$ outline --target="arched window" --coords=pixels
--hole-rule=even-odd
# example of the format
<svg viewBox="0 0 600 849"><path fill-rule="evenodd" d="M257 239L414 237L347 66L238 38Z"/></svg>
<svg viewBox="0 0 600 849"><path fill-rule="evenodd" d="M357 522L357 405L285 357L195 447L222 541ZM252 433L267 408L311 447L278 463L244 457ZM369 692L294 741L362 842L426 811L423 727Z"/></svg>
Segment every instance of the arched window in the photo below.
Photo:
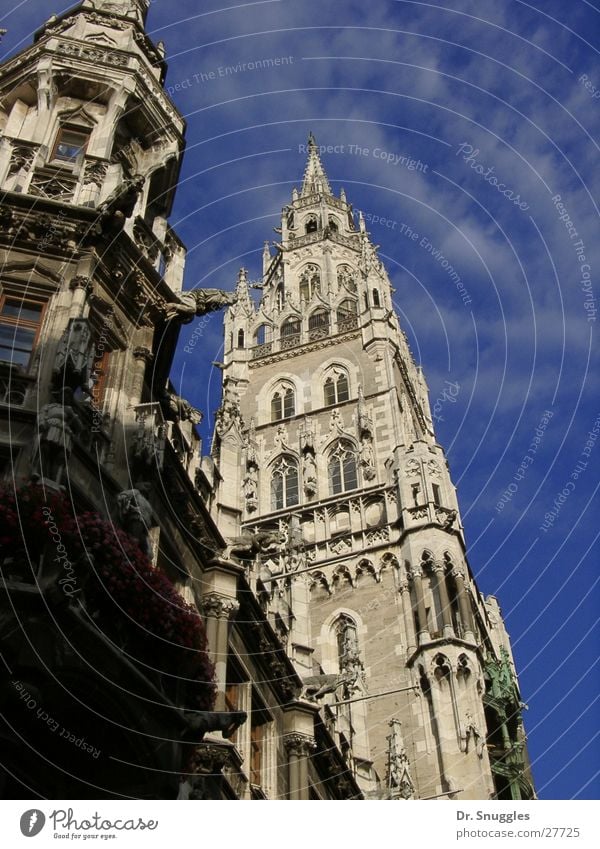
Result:
<svg viewBox="0 0 600 849"><path fill-rule="evenodd" d="M305 231L307 234L319 231L318 230L318 220L316 216L312 215L306 220L305 227Z"/></svg>
<svg viewBox="0 0 600 849"><path fill-rule="evenodd" d="M338 266L337 273L337 279L338 287L345 286L350 292L356 292L355 274L352 268L346 264Z"/></svg>
<svg viewBox="0 0 600 849"><path fill-rule="evenodd" d="M348 329L353 329L357 323L357 303L354 299L347 298L340 303L337 308L336 315L339 332L343 332Z"/></svg>
<svg viewBox="0 0 600 849"><path fill-rule="evenodd" d="M305 267L299 279L299 286L300 298L310 301L315 292L319 292L321 287L320 278L320 270L318 266L311 263Z"/></svg>
<svg viewBox="0 0 600 849"><path fill-rule="evenodd" d="M258 345L262 345L266 343L267 339L267 325L262 323L257 329L255 333L255 343Z"/></svg>
<svg viewBox="0 0 600 849"><path fill-rule="evenodd" d="M340 369L333 369L328 374L324 384L324 401L326 406L332 405L349 400L349 386L348 377L346 373Z"/></svg>
<svg viewBox="0 0 600 849"><path fill-rule="evenodd" d="M357 626L355 621L349 615L343 614L338 617L333 626L336 639L339 668L340 672L359 671L363 668L359 652Z"/></svg>
<svg viewBox="0 0 600 849"><path fill-rule="evenodd" d="M272 510L277 510L296 505L298 504L299 497L298 476L298 466L296 461L292 458L288 456L282 456L273 467L271 479L271 504Z"/></svg>
<svg viewBox="0 0 600 849"><path fill-rule="evenodd" d="M295 415L295 393L293 387L286 385L281 385L273 395L271 401L271 421L277 421L283 419L290 418Z"/></svg>
<svg viewBox="0 0 600 849"><path fill-rule="evenodd" d="M300 343L301 329L301 324L300 319L294 318L289 318L282 324L280 332L280 342L281 348L286 348L294 346Z"/></svg>
<svg viewBox="0 0 600 849"><path fill-rule="evenodd" d="M375 307L379 307L381 306L380 295L378 290L374 288L372 291L373 301L373 306Z"/></svg>
<svg viewBox="0 0 600 849"><path fill-rule="evenodd" d="M332 217L330 217L328 222L330 231L335 233L339 232L339 227L338 223L336 219Z"/></svg>
<svg viewBox="0 0 600 849"><path fill-rule="evenodd" d="M244 348L245 340L244 330L239 328L237 336L237 347L240 348Z"/></svg>
<svg viewBox="0 0 600 849"><path fill-rule="evenodd" d="M351 443L341 439L330 452L328 466L330 493L333 495L356 488L358 484L356 453Z"/></svg>
<svg viewBox="0 0 600 849"><path fill-rule="evenodd" d="M313 340L323 338L329 334L329 321L330 323L329 313L324 308L319 308L311 314L308 321L309 335L309 340Z"/></svg>

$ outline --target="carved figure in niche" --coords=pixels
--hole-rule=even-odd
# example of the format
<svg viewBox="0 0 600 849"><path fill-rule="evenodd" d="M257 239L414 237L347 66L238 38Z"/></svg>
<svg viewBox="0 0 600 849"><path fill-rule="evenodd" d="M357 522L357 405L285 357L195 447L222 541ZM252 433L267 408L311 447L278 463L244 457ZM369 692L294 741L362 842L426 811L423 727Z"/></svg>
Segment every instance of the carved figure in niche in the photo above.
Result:
<svg viewBox="0 0 600 849"><path fill-rule="evenodd" d="M82 424L73 406L73 391L67 386L62 393L58 392L53 393L53 400L41 408L37 421L38 435L38 456L35 465L43 477L60 483L65 466L72 450L74 435L82 431Z"/></svg>
<svg viewBox="0 0 600 849"><path fill-rule="evenodd" d="M305 494L309 497L313 497L317 491L317 478L315 458L309 451L304 456L302 462L303 485Z"/></svg>
<svg viewBox="0 0 600 849"><path fill-rule="evenodd" d="M314 451L314 442L315 438L314 431L312 424L306 417L303 426L300 432L300 446L302 451Z"/></svg>
<svg viewBox="0 0 600 849"><path fill-rule="evenodd" d="M468 753L471 739L474 745L475 750L479 758L483 757L484 740L474 719L470 711L468 709L465 713L465 723L461 731L461 751Z"/></svg>
<svg viewBox="0 0 600 849"><path fill-rule="evenodd" d="M254 465L249 465L243 483L243 492L247 507L250 510L255 510L258 505L257 489L258 485L258 479L257 470Z"/></svg>
<svg viewBox="0 0 600 849"><path fill-rule="evenodd" d="M367 480L372 480L376 475L374 450L373 449L372 440L370 436L365 436L361 442L360 457L361 466L363 467L363 474Z"/></svg>
<svg viewBox="0 0 600 849"><path fill-rule="evenodd" d="M352 629L348 628L344 634L342 652L340 659L340 665L343 671L355 675L355 681L363 671L363 665L360 657L356 632Z"/></svg>
<svg viewBox="0 0 600 849"><path fill-rule="evenodd" d="M74 390L87 385L89 377L89 367L91 348L91 329L89 323L86 319L71 319L60 340L55 357L53 372L53 381L56 387L67 386Z"/></svg>
<svg viewBox="0 0 600 849"><path fill-rule="evenodd" d="M194 316L201 316L206 314L237 303L237 293L218 289L210 289L196 288L181 294L179 302L174 302L167 305L167 318L178 318L184 322L191 321Z"/></svg>
<svg viewBox="0 0 600 849"><path fill-rule="evenodd" d="M228 432L235 422L241 419L241 414L239 402L239 396L236 387L236 382L230 379L226 379L223 386L223 398L221 406L216 414L215 430L221 436Z"/></svg>
<svg viewBox="0 0 600 849"><path fill-rule="evenodd" d="M119 522L124 531L138 541L141 549L148 557L152 559L152 548L149 536L149 530L157 525L151 505L140 489L123 490L117 497L117 506ZM146 490L141 483L140 488Z"/></svg>

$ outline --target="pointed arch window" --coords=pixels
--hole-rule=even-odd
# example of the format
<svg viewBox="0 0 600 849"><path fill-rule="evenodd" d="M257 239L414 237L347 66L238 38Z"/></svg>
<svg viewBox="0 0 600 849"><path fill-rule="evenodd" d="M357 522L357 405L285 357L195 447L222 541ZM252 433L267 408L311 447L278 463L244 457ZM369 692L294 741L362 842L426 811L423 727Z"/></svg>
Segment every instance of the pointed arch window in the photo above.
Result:
<svg viewBox="0 0 600 849"><path fill-rule="evenodd" d="M330 494L334 495L357 488L358 483L356 451L351 443L345 440L339 440L329 454L328 469Z"/></svg>
<svg viewBox="0 0 600 849"><path fill-rule="evenodd" d="M294 318L289 318L282 324L280 332L280 342L281 348L288 348L300 344L301 336L301 324L300 319Z"/></svg>
<svg viewBox="0 0 600 849"><path fill-rule="evenodd" d="M381 305L380 294L378 289L374 288L372 291L373 301L373 306L376 307L380 307Z"/></svg>
<svg viewBox="0 0 600 849"><path fill-rule="evenodd" d="M264 345L267 341L267 334L268 326L265 324L261 324L257 329L255 333L255 343L258 345Z"/></svg>
<svg viewBox="0 0 600 849"><path fill-rule="evenodd" d="M347 373L339 369L333 369L328 374L324 383L324 402L326 406L334 405L349 400L349 383Z"/></svg>
<svg viewBox="0 0 600 849"><path fill-rule="evenodd" d="M300 276L299 281L300 298L310 301L313 296L316 292L320 292L321 288L321 278L319 266L312 264L307 265Z"/></svg>
<svg viewBox="0 0 600 849"><path fill-rule="evenodd" d="M298 471L298 464L294 458L285 455L278 459L272 469L271 482L271 506L272 510L278 510L297 505L299 500Z"/></svg>
<svg viewBox="0 0 600 849"><path fill-rule="evenodd" d="M237 347L240 348L244 348L245 344L245 336L243 328L238 330L237 339Z"/></svg>
<svg viewBox="0 0 600 849"><path fill-rule="evenodd" d="M342 301L337 308L336 315L339 332L344 332L345 330L352 329L357 326L357 302L354 300L349 298Z"/></svg>
<svg viewBox="0 0 600 849"><path fill-rule="evenodd" d="M305 222L305 230L306 234L314 233L318 231L318 220L315 215L311 215Z"/></svg>
<svg viewBox="0 0 600 849"><path fill-rule="evenodd" d="M338 222L335 218L331 217L330 216L328 224L330 231L334 233L338 233L339 231L339 226Z"/></svg>
<svg viewBox="0 0 600 849"><path fill-rule="evenodd" d="M271 421L276 421L293 417L295 414L295 392L292 386L285 384L278 387L271 400Z"/></svg>
<svg viewBox="0 0 600 849"><path fill-rule="evenodd" d="M309 341L326 337L329 333L329 329L330 321L329 312L323 308L319 308L312 313L309 317L308 323L309 335Z"/></svg>

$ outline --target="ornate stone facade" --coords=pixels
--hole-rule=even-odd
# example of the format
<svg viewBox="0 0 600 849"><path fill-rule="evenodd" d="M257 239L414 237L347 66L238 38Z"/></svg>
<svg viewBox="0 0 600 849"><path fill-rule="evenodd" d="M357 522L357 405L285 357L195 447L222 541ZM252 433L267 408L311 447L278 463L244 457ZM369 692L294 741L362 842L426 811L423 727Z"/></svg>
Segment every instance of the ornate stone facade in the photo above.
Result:
<svg viewBox="0 0 600 849"><path fill-rule="evenodd" d="M399 798L529 798L533 795L509 641L495 599L482 599L468 564L458 503L442 448L436 442L424 374L414 361L394 309L389 279L360 217L356 224L346 196L334 197L312 136L302 187L282 211L280 243L264 249L260 304L253 305L244 270L239 277L236 303L226 311L225 324L224 386L235 386L235 424L227 431L217 424L213 455L220 474L212 512L226 537L247 533L296 533L293 548L286 542L275 552L258 552L249 566L266 612L286 635L287 649L301 678L316 681L344 672L350 665L361 672L351 692L322 695L322 713L367 796ZM251 421L255 478L243 480L244 450ZM500 664L510 679L511 695L499 696ZM300 554L305 583L293 580ZM327 705L338 705L335 720ZM504 754L513 764L507 772Z"/></svg>
<svg viewBox="0 0 600 849"><path fill-rule="evenodd" d="M260 607L257 582L250 583L247 565L257 554L277 550L269 535L242 535L234 542L225 540L207 509L213 461L200 455L199 412L174 392L169 373L181 323L239 301L243 280L235 293L201 289L181 294L186 250L167 222L182 160L184 122L162 88L166 70L163 47L153 45L144 28L150 0L84 0L37 31L35 44L0 66L0 223L0 321L4 324L0 354L0 476L12 486L42 479L45 493L67 492L75 516L91 511L120 526L146 566L168 577L180 594L181 610L164 610L164 618L201 614L215 674L215 710L198 711L197 691L213 694L210 681L189 678L201 648L174 659L166 639L145 663L134 662L126 623L115 645L104 634L94 612L57 605L60 627L49 610L46 591L63 567L49 569L43 554L38 575L4 558L0 626L5 662L0 678L5 727L1 733L0 795L7 797L71 798L306 799L316 786L324 799L360 798L361 792L314 703L299 698L303 684L284 648L286 633ZM11 729L23 727L23 710L6 670L16 676L35 673L37 701L67 724L103 736L101 760L77 758L35 719L27 727L28 749ZM237 384L230 380L216 421L220 445L233 444L241 433L240 496L248 513L257 508L263 471L255 431L242 420ZM98 580L93 552L85 552L86 581ZM69 641L74 633L83 649L79 657Z"/></svg>

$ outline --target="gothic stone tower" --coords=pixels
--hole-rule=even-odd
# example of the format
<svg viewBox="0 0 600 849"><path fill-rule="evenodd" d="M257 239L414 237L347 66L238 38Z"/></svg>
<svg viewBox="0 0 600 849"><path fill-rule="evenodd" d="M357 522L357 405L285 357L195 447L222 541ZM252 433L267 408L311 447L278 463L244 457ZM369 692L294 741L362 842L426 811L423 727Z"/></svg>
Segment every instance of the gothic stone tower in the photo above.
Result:
<svg viewBox="0 0 600 849"><path fill-rule="evenodd" d="M239 273L236 302L225 319L224 398L217 416L213 453L218 472L213 511L223 534L233 537L243 532L275 532L285 542L258 555L253 582L303 679L316 674L346 674L337 691L324 697L322 708L367 795L389 798L530 798L532 794L518 692L508 637L495 599L481 597L468 565L458 503L443 450L436 442L423 372L415 363L393 308L390 281L360 218L357 228L344 192L334 197L312 135L302 187L283 210L279 243L273 256L265 245L260 306L253 305L245 270Z"/></svg>

